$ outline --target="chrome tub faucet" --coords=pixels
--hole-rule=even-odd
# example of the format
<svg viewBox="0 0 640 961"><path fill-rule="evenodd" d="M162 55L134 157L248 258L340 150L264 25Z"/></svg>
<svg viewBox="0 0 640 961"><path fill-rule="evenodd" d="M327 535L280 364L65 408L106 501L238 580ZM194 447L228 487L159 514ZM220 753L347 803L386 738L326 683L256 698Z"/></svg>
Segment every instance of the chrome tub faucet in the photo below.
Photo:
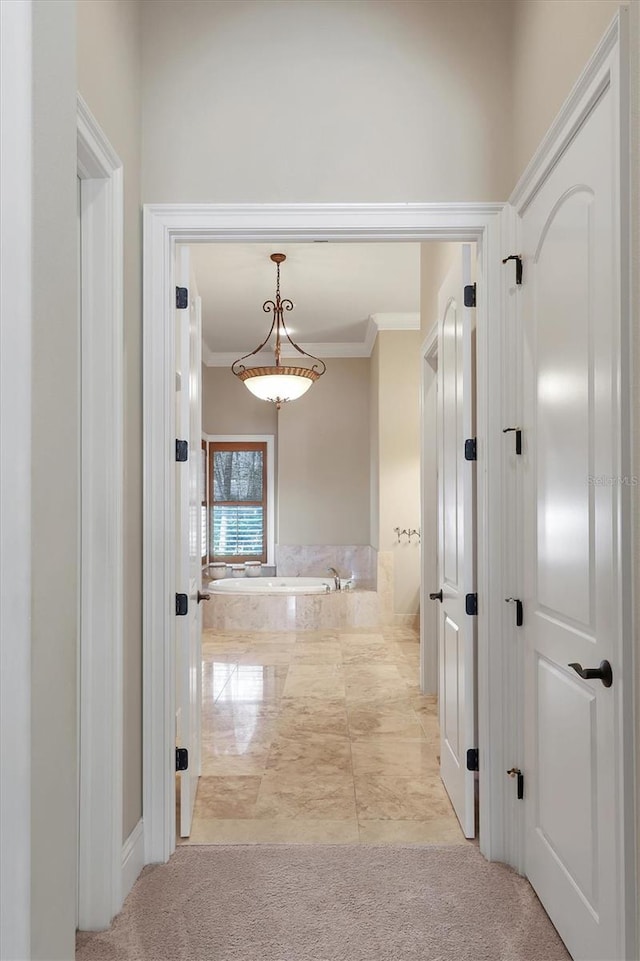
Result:
<svg viewBox="0 0 640 961"><path fill-rule="evenodd" d="M327 571L333 575L334 579L334 584L336 592L341 590L341 581L340 576L337 570L333 567L328 567Z"/></svg>

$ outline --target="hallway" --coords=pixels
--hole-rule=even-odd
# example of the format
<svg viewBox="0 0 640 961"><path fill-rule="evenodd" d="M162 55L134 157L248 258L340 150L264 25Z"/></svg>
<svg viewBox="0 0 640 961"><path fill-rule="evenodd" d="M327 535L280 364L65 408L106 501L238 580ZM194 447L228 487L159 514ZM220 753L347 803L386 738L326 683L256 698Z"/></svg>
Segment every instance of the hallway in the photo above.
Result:
<svg viewBox="0 0 640 961"><path fill-rule="evenodd" d="M381 628L379 632L334 631L287 633L238 633L205 631L203 637L202 775L197 795L191 836L182 843L303 842L328 843L461 843L465 841L439 776L439 734L435 699L419 693L419 646L416 632L407 628Z"/></svg>

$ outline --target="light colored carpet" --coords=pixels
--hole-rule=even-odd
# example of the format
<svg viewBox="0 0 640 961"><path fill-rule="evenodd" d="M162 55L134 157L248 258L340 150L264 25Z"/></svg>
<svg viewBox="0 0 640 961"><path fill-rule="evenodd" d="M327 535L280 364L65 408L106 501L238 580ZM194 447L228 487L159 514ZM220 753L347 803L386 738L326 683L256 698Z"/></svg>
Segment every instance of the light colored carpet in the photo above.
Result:
<svg viewBox="0 0 640 961"><path fill-rule="evenodd" d="M505 866L486 862L474 846L250 845L180 847L168 864L145 869L109 932L78 935L77 961L419 961L566 961L569 956L527 881Z"/></svg>

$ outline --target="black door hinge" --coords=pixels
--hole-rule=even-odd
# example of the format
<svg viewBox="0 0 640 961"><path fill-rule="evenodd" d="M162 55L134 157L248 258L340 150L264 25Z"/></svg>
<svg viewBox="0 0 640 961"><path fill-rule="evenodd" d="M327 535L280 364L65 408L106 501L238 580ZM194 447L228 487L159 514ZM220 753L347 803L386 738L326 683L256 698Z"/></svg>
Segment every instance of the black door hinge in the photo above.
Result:
<svg viewBox="0 0 640 961"><path fill-rule="evenodd" d="M517 768L512 768L506 772L512 778L517 777L517 798L521 801L524 797L524 776L521 770Z"/></svg>
<svg viewBox="0 0 640 961"><path fill-rule="evenodd" d="M523 626L523 604L521 600L516 598L506 598L504 602L510 603L514 603L516 607L516 626L520 627Z"/></svg>
<svg viewBox="0 0 640 961"><path fill-rule="evenodd" d="M188 770L188 749L184 748L176 748L176 753L175 768L176 772L180 772Z"/></svg>
<svg viewBox="0 0 640 961"><path fill-rule="evenodd" d="M509 261L513 260L516 264L516 285L521 285L523 277L523 263L521 255L510 255L503 259L501 263L505 264Z"/></svg>
<svg viewBox="0 0 640 961"><path fill-rule="evenodd" d="M465 597L465 610L467 615L477 615L478 611L478 598L477 593L468 593Z"/></svg>
<svg viewBox="0 0 640 961"><path fill-rule="evenodd" d="M176 616L183 616L187 615L188 611L188 595L185 593L176 593L175 597L176 599Z"/></svg>
<svg viewBox="0 0 640 961"><path fill-rule="evenodd" d="M504 428L502 433L515 432L515 450L517 455L522 455L522 429L516 427Z"/></svg>
<svg viewBox="0 0 640 961"><path fill-rule="evenodd" d="M176 309L186 309L188 306L188 288L176 286Z"/></svg>
<svg viewBox="0 0 640 961"><path fill-rule="evenodd" d="M476 438L465 439L464 454L465 460L470 461L477 461L477 445Z"/></svg>
<svg viewBox="0 0 640 961"><path fill-rule="evenodd" d="M464 286L464 307L476 307L476 284L475 283Z"/></svg>
<svg viewBox="0 0 640 961"><path fill-rule="evenodd" d="M175 458L177 462L187 462L189 457L188 446L188 441L176 439L175 454Z"/></svg>
<svg viewBox="0 0 640 961"><path fill-rule="evenodd" d="M468 771L479 771L479 754L478 749L474 748L472 749L468 749L466 755L466 767Z"/></svg>

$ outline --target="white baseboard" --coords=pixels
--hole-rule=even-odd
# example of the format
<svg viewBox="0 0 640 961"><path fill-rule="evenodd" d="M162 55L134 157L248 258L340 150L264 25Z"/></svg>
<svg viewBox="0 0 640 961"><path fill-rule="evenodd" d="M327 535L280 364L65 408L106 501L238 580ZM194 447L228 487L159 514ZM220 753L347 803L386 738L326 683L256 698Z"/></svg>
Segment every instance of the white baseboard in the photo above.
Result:
<svg viewBox="0 0 640 961"><path fill-rule="evenodd" d="M143 822L141 818L131 833L124 843L122 850L122 898L123 902L131 890L144 865L144 841Z"/></svg>

